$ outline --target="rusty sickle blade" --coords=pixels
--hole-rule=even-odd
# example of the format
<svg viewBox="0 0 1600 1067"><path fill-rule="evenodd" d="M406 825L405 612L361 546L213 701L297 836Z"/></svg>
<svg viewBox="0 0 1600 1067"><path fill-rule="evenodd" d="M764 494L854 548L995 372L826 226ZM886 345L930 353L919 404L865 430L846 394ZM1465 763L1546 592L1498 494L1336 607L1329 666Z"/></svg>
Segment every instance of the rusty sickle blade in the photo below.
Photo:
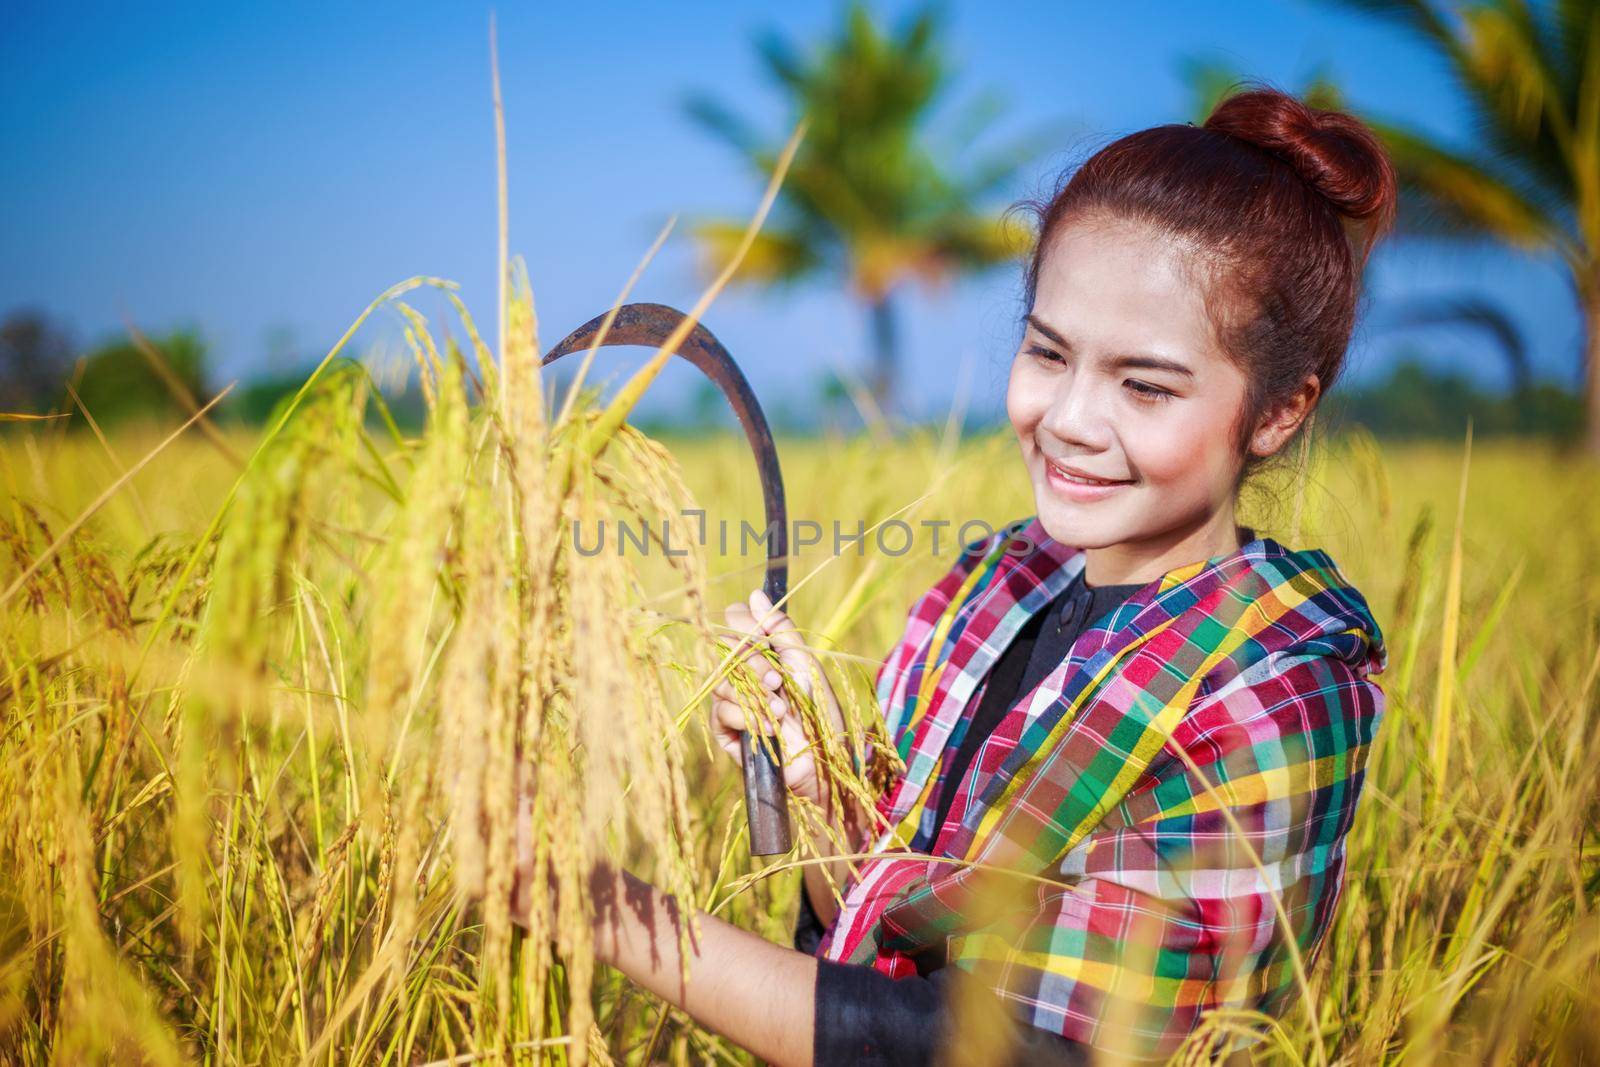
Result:
<svg viewBox="0 0 1600 1067"><path fill-rule="evenodd" d="M787 592L787 526L784 490L776 449L765 417L748 382L725 348L703 324L696 323L676 353L700 369L724 394L742 426L755 457L761 484L768 533L768 558L763 589L771 602L778 603ZM791 846L787 801L776 737L757 739L747 731L741 737L751 855L785 854ZM687 316L673 307L654 303L638 303L621 306L601 346L637 346L659 349ZM606 315L602 313L566 337L542 357L543 366L575 351L585 351L593 344Z"/></svg>

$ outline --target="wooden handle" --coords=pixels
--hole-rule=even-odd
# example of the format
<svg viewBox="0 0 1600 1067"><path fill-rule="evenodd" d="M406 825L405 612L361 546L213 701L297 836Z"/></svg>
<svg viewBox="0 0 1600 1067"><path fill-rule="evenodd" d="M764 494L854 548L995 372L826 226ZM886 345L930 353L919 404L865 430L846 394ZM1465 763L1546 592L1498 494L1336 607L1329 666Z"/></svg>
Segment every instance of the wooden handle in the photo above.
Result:
<svg viewBox="0 0 1600 1067"><path fill-rule="evenodd" d="M792 842L788 811L787 792L778 756L780 752L777 736L761 740L747 731L740 733L751 856L779 855L790 850ZM787 593L787 569L784 557L770 558L762 589L770 602L777 604Z"/></svg>
<svg viewBox="0 0 1600 1067"><path fill-rule="evenodd" d="M764 591L773 604L781 602L787 591L787 521L785 495L776 448L766 419L747 380L724 347L704 325L696 322L675 353L695 365L720 388L744 429L756 461L761 484L768 534L768 559ZM786 788L777 755L779 751L776 737L764 744L741 734L751 854L758 856L784 853L791 847ZM637 303L620 307L603 337L600 330L610 313L598 315L562 340L542 358L542 366L574 351L586 350L591 344L657 347L665 344L688 315L665 304Z"/></svg>
<svg viewBox="0 0 1600 1067"><path fill-rule="evenodd" d="M741 735L741 749L744 772L746 809L749 828L750 851L753 856L765 856L787 853L792 845L786 790L781 766L774 757L777 747L777 737L762 739L745 730Z"/></svg>

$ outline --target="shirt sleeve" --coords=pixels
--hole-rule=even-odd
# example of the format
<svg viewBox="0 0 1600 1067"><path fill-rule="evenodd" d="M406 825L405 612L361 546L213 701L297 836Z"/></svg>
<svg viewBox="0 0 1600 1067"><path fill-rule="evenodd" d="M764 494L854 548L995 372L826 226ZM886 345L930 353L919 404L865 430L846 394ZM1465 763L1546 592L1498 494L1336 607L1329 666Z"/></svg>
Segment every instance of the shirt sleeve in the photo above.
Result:
<svg viewBox="0 0 1600 1067"><path fill-rule="evenodd" d="M921 682L925 658L941 616L962 591L967 581L996 543L996 538L1012 538L1028 521L1020 518L983 538L964 543L944 574L918 596L906 611L901 635L876 670L873 687L883 722L883 732L889 748L898 749L904 744L907 725L906 716L913 702L912 697ZM896 780L884 783L875 805L877 820L890 822L890 809ZM873 740L868 738L861 758L868 764L875 758Z"/></svg>
<svg viewBox="0 0 1600 1067"><path fill-rule="evenodd" d="M891 1067L924 1067L935 1062L939 1050L956 1038L949 1002L955 987L998 1004L993 992L953 967L938 968L929 975L894 979L872 968L820 959L815 994L813 1059L816 1067ZM987 538L965 544L950 567L908 610L902 636L878 669L873 683L881 706L887 710L899 699L907 669L932 632L933 624L992 545L994 536L1010 536L1027 521L1019 519ZM1008 1034L1015 1062L1053 1067L1089 1067L1089 1050L1075 1041L1033 1027L1009 1025ZM814 956L825 930L802 886L794 937L794 947Z"/></svg>
<svg viewBox="0 0 1600 1067"><path fill-rule="evenodd" d="M951 1007L956 992L983 998L995 1007L994 1015L1004 1021L1004 1010L991 990L954 968L939 968L926 977L892 978L870 967L820 960L816 983L813 1054L814 1067L927 1067L940 1059L939 1052L964 1036L956 1032L956 1016ZM1076 1042L1035 1028L1009 1025L997 1042L1010 1045L1011 1059L986 1058L984 1062L1036 1065L1040 1067L1090 1067L1090 1049Z"/></svg>
<svg viewBox="0 0 1600 1067"><path fill-rule="evenodd" d="M1295 956L1307 970L1333 915L1344 877L1345 843L1364 776L1366 756L1382 710L1382 690L1339 657L1293 650L1272 656L1214 689L1190 710L1147 770L1147 781L1128 794L1059 864L1066 887L1040 887L1022 913L952 940L952 957L963 967L980 973L1032 1025L1106 1050L1138 1057L1167 1057L1197 1027L1204 1012L1221 1006L1275 1012L1297 985Z"/></svg>
<svg viewBox="0 0 1600 1067"><path fill-rule="evenodd" d="M1018 519L1000 528L986 537L965 543L945 573L917 598L907 610L901 636L876 672L874 689L891 743L899 745L906 725L905 714L911 704L908 695L921 681L921 656L927 653L940 617L961 592L964 584L983 561L988 551L995 547L997 538L1009 540L1025 527L1027 519Z"/></svg>

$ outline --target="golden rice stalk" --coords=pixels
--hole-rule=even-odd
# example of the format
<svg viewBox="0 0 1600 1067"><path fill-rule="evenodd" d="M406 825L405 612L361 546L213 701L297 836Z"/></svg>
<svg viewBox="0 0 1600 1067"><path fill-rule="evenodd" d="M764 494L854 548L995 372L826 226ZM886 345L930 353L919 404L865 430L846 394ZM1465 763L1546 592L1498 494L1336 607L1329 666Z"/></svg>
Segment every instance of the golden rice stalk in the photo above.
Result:
<svg viewBox="0 0 1600 1067"><path fill-rule="evenodd" d="M1463 562L1463 531L1471 455L1471 428L1469 423L1464 450L1455 526L1453 533L1445 597L1443 624L1440 628L1438 681L1435 695L1433 740L1430 757L1435 789L1443 791L1449 788L1449 759L1452 736L1451 721L1455 711L1456 654L1460 625L1460 604Z"/></svg>

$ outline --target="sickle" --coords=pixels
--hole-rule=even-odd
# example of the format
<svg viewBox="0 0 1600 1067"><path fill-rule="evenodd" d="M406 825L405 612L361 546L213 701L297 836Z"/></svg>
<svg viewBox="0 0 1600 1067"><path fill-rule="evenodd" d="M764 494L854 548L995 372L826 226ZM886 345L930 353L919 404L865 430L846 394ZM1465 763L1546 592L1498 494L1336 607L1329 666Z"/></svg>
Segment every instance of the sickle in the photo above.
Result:
<svg viewBox="0 0 1600 1067"><path fill-rule="evenodd" d="M723 392L742 426L756 460L770 537L763 592L776 605L787 593L786 504L776 449L765 417L747 380L722 344L698 322L675 353L698 367ZM777 737L758 741L747 730L740 734L751 855L761 856L787 853L791 847L786 791L777 757ZM673 307L654 303L638 303L621 306L601 346L634 345L659 349L687 316ZM544 355L541 365L548 365L561 356L591 347L605 317L603 313L573 332Z"/></svg>

